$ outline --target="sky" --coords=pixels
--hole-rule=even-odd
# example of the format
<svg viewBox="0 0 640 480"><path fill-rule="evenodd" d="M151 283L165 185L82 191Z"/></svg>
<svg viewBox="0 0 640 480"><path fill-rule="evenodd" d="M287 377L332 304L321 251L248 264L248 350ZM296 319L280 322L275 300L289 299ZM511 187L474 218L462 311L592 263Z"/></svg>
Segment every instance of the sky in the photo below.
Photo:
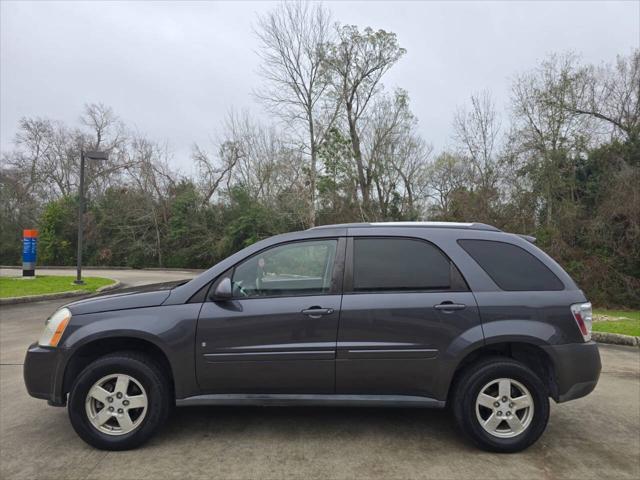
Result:
<svg viewBox="0 0 640 480"><path fill-rule="evenodd" d="M252 97L251 91L260 86L258 44L253 30L257 15L274 8L275 2L200 2L105 1L69 2L0 0L0 151L11 150L20 117L49 117L77 127L84 103L103 103L111 107L127 126L155 140L167 143L173 153L173 165L185 173L192 172L191 154L193 143L210 146L230 110L250 110L267 122L275 122ZM451 124L454 113L474 93L489 89L506 116L511 82L515 75L531 69L549 53L573 51L588 63L612 63L619 54L627 55L635 48L640 48L640 0L633 1L393 2L325 2L337 22L394 31L407 53L383 80L387 89L406 88L423 137L439 151L451 145Z"/></svg>

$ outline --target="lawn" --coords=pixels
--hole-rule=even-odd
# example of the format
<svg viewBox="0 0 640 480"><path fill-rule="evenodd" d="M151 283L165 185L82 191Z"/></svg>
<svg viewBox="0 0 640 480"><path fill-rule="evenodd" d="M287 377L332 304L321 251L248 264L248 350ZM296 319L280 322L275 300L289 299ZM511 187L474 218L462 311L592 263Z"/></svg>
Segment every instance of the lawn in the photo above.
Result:
<svg viewBox="0 0 640 480"><path fill-rule="evenodd" d="M85 285L77 285L73 283L75 276L48 276L44 275L29 279L20 277L9 278L5 277L0 278L0 298L17 297L55 293L77 290L81 290L89 293L94 292L99 288L114 283L114 280L100 277L83 277Z"/></svg>
<svg viewBox="0 0 640 480"><path fill-rule="evenodd" d="M593 314L597 316L604 316L617 318L630 319L640 320L640 310L616 310L598 309L594 309Z"/></svg>
<svg viewBox="0 0 640 480"><path fill-rule="evenodd" d="M593 323L593 331L600 332L615 333L636 336L640 336L640 310L612 310L594 309L594 317L601 316L609 317L612 321L597 321Z"/></svg>
<svg viewBox="0 0 640 480"><path fill-rule="evenodd" d="M636 336L640 336L640 319L635 319L633 320L607 321L601 322L595 322L593 325L593 331L601 332L613 333Z"/></svg>

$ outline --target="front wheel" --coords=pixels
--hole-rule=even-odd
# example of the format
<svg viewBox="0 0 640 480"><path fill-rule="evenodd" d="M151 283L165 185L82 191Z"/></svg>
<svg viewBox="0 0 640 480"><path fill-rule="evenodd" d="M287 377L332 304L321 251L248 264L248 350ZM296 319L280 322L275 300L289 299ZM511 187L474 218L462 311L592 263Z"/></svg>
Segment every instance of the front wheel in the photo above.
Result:
<svg viewBox="0 0 640 480"><path fill-rule="evenodd" d="M76 379L70 393L68 412L73 428L84 441L97 448L108 450L124 450L134 448L148 440L166 420L169 410L169 400L170 390L166 377L155 363L148 357L132 352L120 352L101 357L87 366Z"/></svg>
<svg viewBox="0 0 640 480"><path fill-rule="evenodd" d="M458 427L483 449L498 452L516 452L525 449L538 439L546 427L549 415L549 401L546 387L534 372L520 362L504 358L492 358L471 367L462 374L454 389L453 410Z"/></svg>

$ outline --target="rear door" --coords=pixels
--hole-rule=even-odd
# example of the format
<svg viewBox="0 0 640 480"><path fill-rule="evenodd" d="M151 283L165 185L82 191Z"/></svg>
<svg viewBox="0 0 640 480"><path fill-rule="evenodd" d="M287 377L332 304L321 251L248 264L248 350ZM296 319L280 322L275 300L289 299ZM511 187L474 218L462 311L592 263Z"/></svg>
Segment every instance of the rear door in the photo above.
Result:
<svg viewBox="0 0 640 480"><path fill-rule="evenodd" d="M336 392L346 394L419 395L433 397L438 389L438 370L446 358L445 350L461 333L480 323L475 299L457 268L443 252L432 243L418 238L361 236L349 238L345 266L345 280L338 340L336 370Z"/></svg>
<svg viewBox="0 0 640 480"><path fill-rule="evenodd" d="M335 386L335 355L346 239L334 238L323 238L280 244L258 253L241 262L215 282L221 281L226 275L231 279L234 293L233 299L219 302L208 301L203 304L198 323L196 351L196 366L198 382L204 393L333 393Z"/></svg>

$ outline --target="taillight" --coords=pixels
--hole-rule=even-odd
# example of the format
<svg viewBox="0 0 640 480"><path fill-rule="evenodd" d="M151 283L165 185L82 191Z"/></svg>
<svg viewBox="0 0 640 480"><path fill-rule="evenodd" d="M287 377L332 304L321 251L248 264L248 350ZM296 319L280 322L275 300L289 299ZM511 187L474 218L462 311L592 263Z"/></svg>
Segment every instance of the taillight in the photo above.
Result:
<svg viewBox="0 0 640 480"><path fill-rule="evenodd" d="M585 303L575 304L571 305L571 311L576 322L579 328L585 342L589 341L591 339L592 323L592 306L590 302Z"/></svg>

